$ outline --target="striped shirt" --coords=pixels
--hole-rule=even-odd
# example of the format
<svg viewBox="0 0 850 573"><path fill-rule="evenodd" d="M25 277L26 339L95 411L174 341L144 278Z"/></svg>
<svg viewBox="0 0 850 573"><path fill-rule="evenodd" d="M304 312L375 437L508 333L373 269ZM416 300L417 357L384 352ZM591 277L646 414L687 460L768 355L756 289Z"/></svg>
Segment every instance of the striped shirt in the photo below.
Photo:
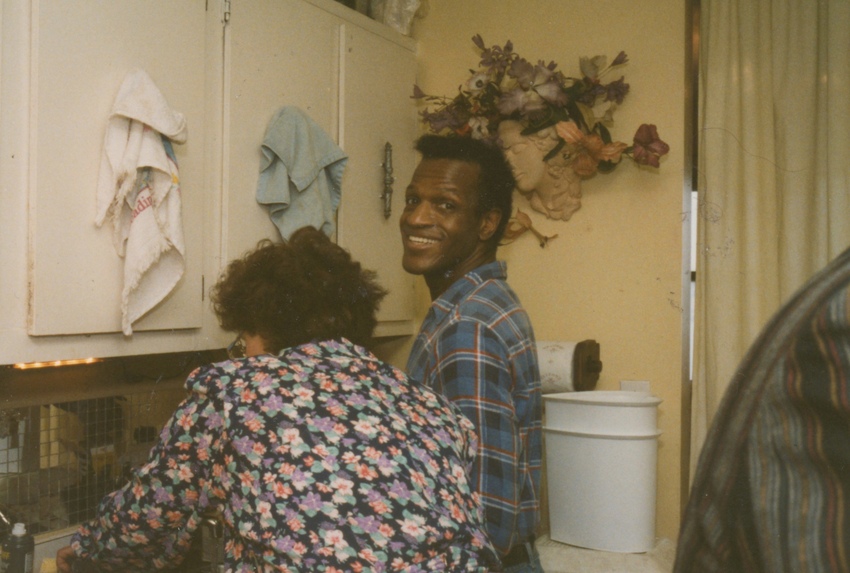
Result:
<svg viewBox="0 0 850 573"><path fill-rule="evenodd" d="M458 280L433 302L411 351L407 367L410 377L447 396L472 420L479 434L478 456L473 469L472 483L477 485L485 511L485 520L488 533L497 550L504 555L514 546L534 537L539 523L539 492L541 471L541 386L533 332L529 319L515 294L506 282L506 265L502 262L494 262L479 267Z"/></svg>
<svg viewBox="0 0 850 573"><path fill-rule="evenodd" d="M770 321L745 357L726 392L703 448L680 535L674 572L827 572L850 571L850 300L850 250L846 251L810 280Z"/></svg>

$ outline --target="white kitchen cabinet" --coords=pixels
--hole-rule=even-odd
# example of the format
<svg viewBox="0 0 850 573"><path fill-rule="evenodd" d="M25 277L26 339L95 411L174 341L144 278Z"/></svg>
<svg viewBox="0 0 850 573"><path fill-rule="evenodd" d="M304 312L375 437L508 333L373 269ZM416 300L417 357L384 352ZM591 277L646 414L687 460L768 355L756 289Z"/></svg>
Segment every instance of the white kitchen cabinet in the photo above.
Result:
<svg viewBox="0 0 850 573"><path fill-rule="evenodd" d="M154 311L148 313L132 326L135 331L196 328L201 327L204 206L210 191L204 187L206 134L205 110L206 88L205 2L198 0L174 3L167 0L141 3L136 0L115 0L105 3L83 0L33 1L30 101L29 261L31 272L29 332L32 336L121 332L121 298L124 262L113 246L111 220L97 228L94 224L96 188L105 129L117 93L127 72L136 67L147 71L165 97L170 108L184 114L188 127L188 142L174 145L180 173L186 271L175 289ZM156 30L149 40L144 32ZM92 22L103 22L93 30Z"/></svg>
<svg viewBox="0 0 850 573"><path fill-rule="evenodd" d="M225 94L224 193L225 199L222 260L227 261L237 257L255 246L258 240L265 238L280 240L280 235L270 219L266 208L255 200L263 139L269 122L276 111L287 104L302 109L335 140L338 131L339 55L338 40L340 19L304 0L237 0L232 3L225 36Z"/></svg>
<svg viewBox="0 0 850 573"><path fill-rule="evenodd" d="M105 3L88 0L1 0L0 99L0 269L0 364L104 356L132 355L223 347L228 337L217 326L205 293L228 261L254 246L259 238L279 238L265 210L254 201L262 138L272 113L286 104L301 107L348 153L337 239L392 291L381 309L378 335L412 334L413 279L402 271L397 221L402 195L413 169L412 144L417 132L414 106L409 99L415 66L415 42L331 0L115 0ZM104 131L111 106L125 73L135 67L147 70L174 109L187 115L189 135L187 144L174 146L180 167L187 254L187 272L172 295L134 325L133 337L120 332L120 297L123 262L113 250L110 227L94 227L94 199ZM384 144L392 143L395 194L392 217L384 219L382 203Z"/></svg>
<svg viewBox="0 0 850 573"><path fill-rule="evenodd" d="M348 156L343 180L337 232L338 242L367 268L375 270L382 285L390 291L379 310L377 336L413 334L413 278L402 270L398 218L403 200L403 190L411 176L414 164L413 142L416 136L416 111L409 98L415 75L414 42L382 25L330 1L277 0L266 2L233 1L226 43L226 68L230 73L226 112L227 203L223 260L235 258L263 238L280 238L266 211L254 198L259 173L260 145L269 121L281 106L300 107L340 145ZM393 211L386 219L381 195L384 187L384 152L386 142L392 143L394 187Z"/></svg>
<svg viewBox="0 0 850 573"><path fill-rule="evenodd" d="M338 220L338 242L348 249L363 266L377 271L379 281L390 292L381 305L377 330L378 335L401 335L413 333L414 277L402 270L402 244L397 223L404 205L404 191L411 178L415 163L414 138L411 127L416 125L416 111L408 96L415 80L414 56L408 48L393 43L363 28L346 25L341 36L344 58L342 100L343 119L340 141L350 156ZM385 150L387 142L391 147L392 188L391 207L386 217L383 198Z"/></svg>
<svg viewBox="0 0 850 573"><path fill-rule="evenodd" d="M0 204L0 349L0 364L166 352L202 348L213 343L214 324L203 300L204 267L215 229L214 208L219 190L211 152L220 122L208 119L221 90L221 73L216 74L210 53L220 53L220 15L209 12L205 0L116 0L104 3L87 0L3 0L0 11ZM125 75L134 67L146 70L168 100L169 106L187 116L189 141L175 147L182 180L184 230L187 244L187 268L182 280L165 301L134 325L134 335L126 338L120 330L120 295L123 284L123 263L112 246L112 226L94 226L96 188L104 134L112 104Z"/></svg>

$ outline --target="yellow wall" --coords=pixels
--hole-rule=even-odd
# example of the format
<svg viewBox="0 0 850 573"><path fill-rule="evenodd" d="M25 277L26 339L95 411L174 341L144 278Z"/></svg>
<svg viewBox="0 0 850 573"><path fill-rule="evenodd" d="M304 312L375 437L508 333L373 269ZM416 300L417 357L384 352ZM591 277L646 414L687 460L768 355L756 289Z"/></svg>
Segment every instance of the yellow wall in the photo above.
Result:
<svg viewBox="0 0 850 573"><path fill-rule="evenodd" d="M528 233L499 251L509 264L509 279L530 314L538 340L577 340L592 338L600 343L604 367L597 390L619 390L619 380L649 380L652 392L664 400L659 409L659 449L656 535L675 540L679 524L682 375L682 262L685 94L685 1L676 0L424 0L430 4L427 16L415 22L413 33L419 42L418 83L427 93L453 95L479 61L471 36L480 32L488 46L512 40L517 53L530 60L554 60L566 75L579 75L578 57L605 54L611 59L624 49L631 60L621 71L632 90L616 114L612 136L628 143L640 123L655 123L662 138L672 146L658 173L626 163L613 173L584 181L582 207L569 222L554 222L537 213L532 216L535 226L546 234L559 236L542 250ZM531 214L526 199L515 195L516 206ZM424 316L428 299L423 294L420 312Z"/></svg>

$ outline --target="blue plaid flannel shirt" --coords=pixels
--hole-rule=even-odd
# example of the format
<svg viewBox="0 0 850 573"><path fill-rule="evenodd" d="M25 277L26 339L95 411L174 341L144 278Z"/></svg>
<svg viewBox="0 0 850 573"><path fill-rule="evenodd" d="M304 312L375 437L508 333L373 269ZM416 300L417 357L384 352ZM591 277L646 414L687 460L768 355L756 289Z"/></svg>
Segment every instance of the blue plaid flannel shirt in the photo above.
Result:
<svg viewBox="0 0 850 573"><path fill-rule="evenodd" d="M506 264L498 261L477 268L458 280L432 304L412 348L407 367L410 377L449 397L474 424L479 434L478 454L471 478L481 496L488 534L499 553L504 555L514 546L534 536L539 523L539 492L541 472L541 386L533 331L528 317L515 294L506 282Z"/></svg>

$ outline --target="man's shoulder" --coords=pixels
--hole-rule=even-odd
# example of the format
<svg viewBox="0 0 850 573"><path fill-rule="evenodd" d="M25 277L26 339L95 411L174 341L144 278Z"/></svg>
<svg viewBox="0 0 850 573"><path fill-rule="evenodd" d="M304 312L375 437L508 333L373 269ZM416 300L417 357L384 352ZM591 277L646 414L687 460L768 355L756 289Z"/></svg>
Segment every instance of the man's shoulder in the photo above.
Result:
<svg viewBox="0 0 850 573"><path fill-rule="evenodd" d="M519 336L531 336L531 329L530 320L525 310L517 296L506 281L499 279L489 279L479 284L464 297L455 304L452 310L452 322L475 322L497 332L506 331L503 335L512 337Z"/></svg>
<svg viewBox="0 0 850 573"><path fill-rule="evenodd" d="M516 294L505 279L492 278L486 280L475 286L456 306L465 310L473 310L484 309L491 312L495 309L506 311L511 311L517 309L522 310L522 306Z"/></svg>

